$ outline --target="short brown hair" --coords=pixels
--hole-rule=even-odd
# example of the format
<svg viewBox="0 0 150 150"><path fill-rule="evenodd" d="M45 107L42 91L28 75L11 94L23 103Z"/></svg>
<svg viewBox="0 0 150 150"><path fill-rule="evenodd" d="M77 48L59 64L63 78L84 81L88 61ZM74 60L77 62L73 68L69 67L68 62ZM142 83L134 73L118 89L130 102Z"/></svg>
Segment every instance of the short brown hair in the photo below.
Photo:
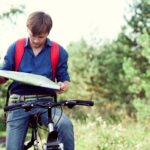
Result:
<svg viewBox="0 0 150 150"><path fill-rule="evenodd" d="M27 21L26 25L31 31L33 35L39 35L43 33L49 33L52 27L52 20L50 16L50 15L47 14L41 11L38 11L31 13L28 18Z"/></svg>

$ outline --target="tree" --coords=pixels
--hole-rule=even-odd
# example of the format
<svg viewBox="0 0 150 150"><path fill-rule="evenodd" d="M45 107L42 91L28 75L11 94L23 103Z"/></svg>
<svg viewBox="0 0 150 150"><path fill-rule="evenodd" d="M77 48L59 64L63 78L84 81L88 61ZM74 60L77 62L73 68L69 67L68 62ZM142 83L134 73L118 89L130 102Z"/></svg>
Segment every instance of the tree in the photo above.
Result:
<svg viewBox="0 0 150 150"><path fill-rule="evenodd" d="M10 10L4 11L6 12L1 12L0 16L0 20L2 20L7 19L11 21L11 23L15 24L16 22L16 20L14 18L23 13L24 13L25 6L23 5L16 6L12 5L11 5L9 9Z"/></svg>
<svg viewBox="0 0 150 150"><path fill-rule="evenodd" d="M71 72L73 77L73 81L76 85L76 89L79 89L77 95L87 95L94 96L95 99L102 99L102 98L114 101L118 100L122 102L128 103L137 97L140 98L146 98L147 92L149 88L149 82L147 82L148 77L149 73L149 49L149 27L150 11L149 2L145 0L135 1L134 5L130 6L132 13L130 18L125 17L127 22L127 23L122 29L117 39L111 42L106 42L102 45L97 48L88 45L85 40L82 39L80 42L75 43L71 43L68 48L71 55Z"/></svg>

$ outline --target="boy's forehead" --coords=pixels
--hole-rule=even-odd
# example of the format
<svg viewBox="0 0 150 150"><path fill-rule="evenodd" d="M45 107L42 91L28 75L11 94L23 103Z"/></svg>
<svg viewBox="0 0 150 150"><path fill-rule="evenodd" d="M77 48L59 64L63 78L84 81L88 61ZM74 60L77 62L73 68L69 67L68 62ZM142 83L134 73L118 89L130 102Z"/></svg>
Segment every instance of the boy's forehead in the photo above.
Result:
<svg viewBox="0 0 150 150"><path fill-rule="evenodd" d="M48 33L35 34L34 35L30 29L28 29L28 33L32 36L47 36Z"/></svg>

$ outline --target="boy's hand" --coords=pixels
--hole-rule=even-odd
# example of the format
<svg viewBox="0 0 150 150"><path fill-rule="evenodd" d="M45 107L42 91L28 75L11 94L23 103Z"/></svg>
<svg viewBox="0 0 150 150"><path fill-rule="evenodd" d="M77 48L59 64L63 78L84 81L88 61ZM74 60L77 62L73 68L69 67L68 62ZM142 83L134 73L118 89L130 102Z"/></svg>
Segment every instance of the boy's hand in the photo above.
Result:
<svg viewBox="0 0 150 150"><path fill-rule="evenodd" d="M0 84L4 84L8 79L5 78L0 76Z"/></svg>
<svg viewBox="0 0 150 150"><path fill-rule="evenodd" d="M69 89L70 83L69 81L66 81L62 82L58 82L59 87L60 85L60 90L57 91L58 94L64 93L65 92Z"/></svg>

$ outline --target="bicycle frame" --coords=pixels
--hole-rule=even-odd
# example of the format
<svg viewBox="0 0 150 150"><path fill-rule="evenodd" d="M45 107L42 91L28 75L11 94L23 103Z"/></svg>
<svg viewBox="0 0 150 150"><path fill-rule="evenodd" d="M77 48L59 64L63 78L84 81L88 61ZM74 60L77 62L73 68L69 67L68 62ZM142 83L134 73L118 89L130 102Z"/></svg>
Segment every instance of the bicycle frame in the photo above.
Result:
<svg viewBox="0 0 150 150"><path fill-rule="evenodd" d="M52 107L48 107L48 132L47 141L44 145L44 150L64 150L63 143L60 143L58 140L58 133L54 128L54 124L52 118ZM38 121L38 117L35 116L37 115L33 115L31 119L33 121L30 121L32 130L32 134L31 141L29 142L25 145L24 146L24 150L26 150L33 146L34 146L34 149L36 150L40 150L39 147L37 137L38 123L37 119Z"/></svg>

